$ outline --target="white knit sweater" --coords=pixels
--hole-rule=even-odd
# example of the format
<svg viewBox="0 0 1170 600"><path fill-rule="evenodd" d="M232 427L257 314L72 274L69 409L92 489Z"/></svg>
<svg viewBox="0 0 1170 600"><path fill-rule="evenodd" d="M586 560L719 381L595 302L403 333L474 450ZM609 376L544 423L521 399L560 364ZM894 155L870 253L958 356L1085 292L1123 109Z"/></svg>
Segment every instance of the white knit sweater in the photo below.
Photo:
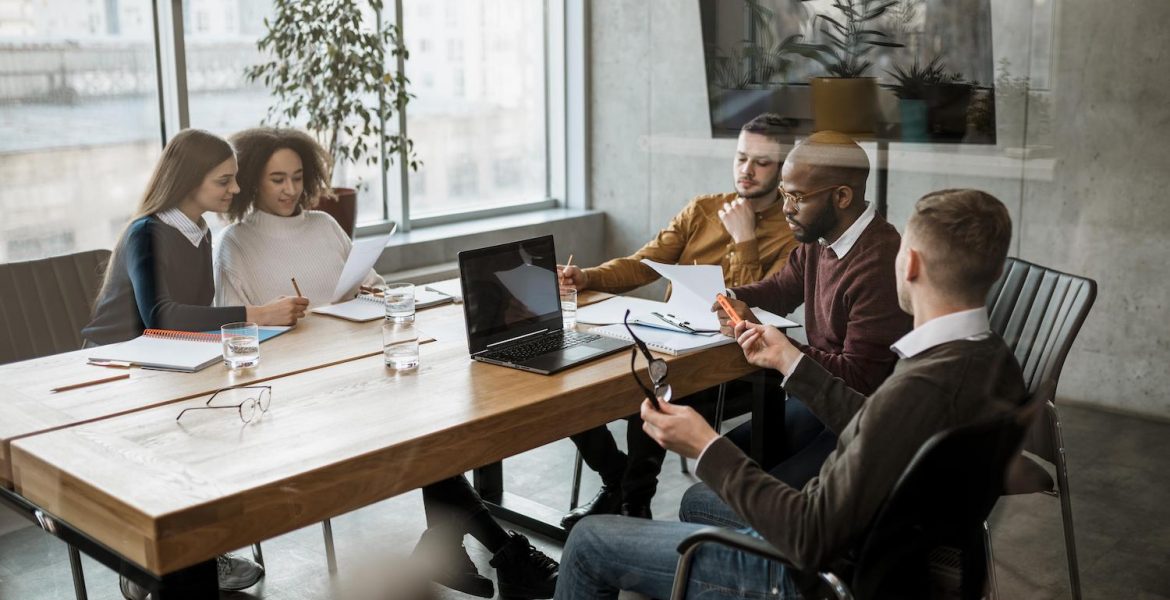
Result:
<svg viewBox="0 0 1170 600"><path fill-rule="evenodd" d="M315 306L332 303L333 292L353 243L331 216L320 211L304 211L299 215L283 217L256 210L240 221L225 228L216 252L215 268L216 290L216 304L220 306L261 305L280 297L297 295L290 280L295 277L303 295ZM382 284L382 279L372 270L362 285Z"/></svg>

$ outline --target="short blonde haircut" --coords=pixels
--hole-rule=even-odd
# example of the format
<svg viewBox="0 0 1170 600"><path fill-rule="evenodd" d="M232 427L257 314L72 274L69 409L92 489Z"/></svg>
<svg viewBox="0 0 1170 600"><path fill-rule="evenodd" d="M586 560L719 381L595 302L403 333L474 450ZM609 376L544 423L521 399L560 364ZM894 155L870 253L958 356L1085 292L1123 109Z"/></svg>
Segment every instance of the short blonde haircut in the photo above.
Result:
<svg viewBox="0 0 1170 600"><path fill-rule="evenodd" d="M1011 218L1006 208L998 199L982 191L970 189L949 189L929 193L917 202L907 225L907 232L922 255L924 263L932 281L945 293L952 298L972 305L985 303L990 289L1001 274L1012 237Z"/></svg>

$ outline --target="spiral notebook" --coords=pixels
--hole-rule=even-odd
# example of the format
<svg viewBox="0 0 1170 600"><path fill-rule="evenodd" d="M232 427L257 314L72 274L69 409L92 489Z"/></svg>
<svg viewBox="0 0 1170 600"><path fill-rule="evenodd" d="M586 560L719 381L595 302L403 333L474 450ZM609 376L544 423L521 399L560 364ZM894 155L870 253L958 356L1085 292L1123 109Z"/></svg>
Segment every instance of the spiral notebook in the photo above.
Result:
<svg viewBox="0 0 1170 600"><path fill-rule="evenodd" d="M89 358L89 362L128 366L137 366L150 369L195 372L222 360L221 338L219 334L148 329L139 337L129 341L98 348Z"/></svg>
<svg viewBox="0 0 1170 600"><path fill-rule="evenodd" d="M677 355L722 345L735 343L732 338L721 335L697 335L641 325L631 324L630 327L638 337L644 341L649 348L666 354ZM632 341L623 324L617 324L590 329L589 332L613 338Z"/></svg>

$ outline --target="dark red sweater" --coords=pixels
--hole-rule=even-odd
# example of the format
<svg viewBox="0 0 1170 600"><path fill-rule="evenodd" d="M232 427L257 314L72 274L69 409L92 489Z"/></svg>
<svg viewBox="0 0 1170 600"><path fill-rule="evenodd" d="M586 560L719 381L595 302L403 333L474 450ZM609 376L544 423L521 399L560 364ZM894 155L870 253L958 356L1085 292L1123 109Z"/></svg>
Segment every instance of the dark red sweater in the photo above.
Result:
<svg viewBox="0 0 1170 600"><path fill-rule="evenodd" d="M891 372L897 359L890 346L912 329L913 320L898 306L894 265L901 238L894 227L876 214L844 258L838 260L831 248L815 243L802 244L790 254L787 265L774 275L756 283L732 289L735 296L750 306L757 306L779 315L788 315L801 304L805 304L805 326L808 342L801 350L850 387L863 394L873 393Z"/></svg>

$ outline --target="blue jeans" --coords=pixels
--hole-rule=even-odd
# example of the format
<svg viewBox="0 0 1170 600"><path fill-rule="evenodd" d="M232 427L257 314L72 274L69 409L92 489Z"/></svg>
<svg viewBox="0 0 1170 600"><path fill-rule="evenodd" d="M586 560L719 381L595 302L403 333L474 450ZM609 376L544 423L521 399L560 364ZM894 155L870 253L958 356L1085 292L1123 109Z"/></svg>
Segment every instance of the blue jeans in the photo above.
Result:
<svg viewBox="0 0 1170 600"><path fill-rule="evenodd" d="M688 523L657 521L607 515L586 517L572 529L561 558L555 599L617 599L619 590L635 591L659 599L670 598L678 557L677 546L685 537L704 526ZM705 544L696 553L691 566L687 598L696 599L725 598L755 598L775 600L800 599L800 594L783 566L727 547ZM759 537L752 529L740 529L744 533Z"/></svg>

